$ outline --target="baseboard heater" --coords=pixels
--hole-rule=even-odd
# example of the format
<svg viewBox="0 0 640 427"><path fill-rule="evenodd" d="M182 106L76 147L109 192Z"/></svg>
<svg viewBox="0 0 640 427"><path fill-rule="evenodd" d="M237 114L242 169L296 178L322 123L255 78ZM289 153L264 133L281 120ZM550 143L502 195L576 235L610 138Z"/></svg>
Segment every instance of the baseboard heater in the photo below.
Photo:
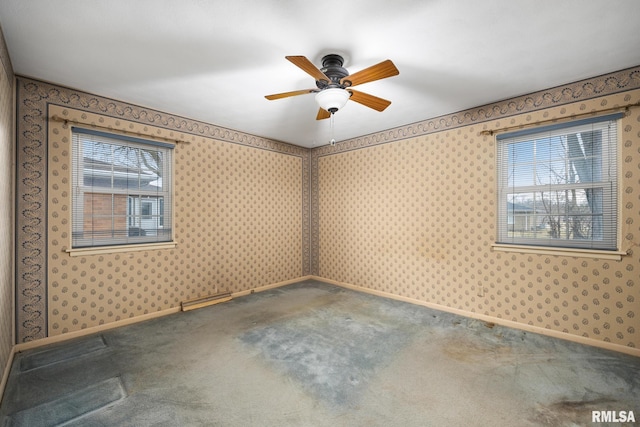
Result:
<svg viewBox="0 0 640 427"><path fill-rule="evenodd" d="M182 311L188 311L212 305L228 301L232 299L232 296L230 292L225 292L212 295L208 296L184 301L181 304Z"/></svg>

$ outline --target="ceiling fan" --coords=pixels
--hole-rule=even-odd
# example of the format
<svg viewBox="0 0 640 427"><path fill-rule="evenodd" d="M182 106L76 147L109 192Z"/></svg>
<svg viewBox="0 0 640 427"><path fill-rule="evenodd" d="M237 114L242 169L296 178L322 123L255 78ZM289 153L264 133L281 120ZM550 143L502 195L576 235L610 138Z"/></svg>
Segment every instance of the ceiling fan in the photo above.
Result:
<svg viewBox="0 0 640 427"><path fill-rule="evenodd" d="M267 100L273 100L312 93L316 93L315 99L320 107L316 120L326 119L343 107L349 99L378 111L382 111L390 105L390 101L352 89L354 86L397 75L400 73L391 60L387 60L350 75L348 71L342 66L344 62L343 57L337 54L330 54L322 57L322 69L317 68L310 60L303 56L286 56L285 58L313 77L316 81L316 88L293 91L265 96Z"/></svg>

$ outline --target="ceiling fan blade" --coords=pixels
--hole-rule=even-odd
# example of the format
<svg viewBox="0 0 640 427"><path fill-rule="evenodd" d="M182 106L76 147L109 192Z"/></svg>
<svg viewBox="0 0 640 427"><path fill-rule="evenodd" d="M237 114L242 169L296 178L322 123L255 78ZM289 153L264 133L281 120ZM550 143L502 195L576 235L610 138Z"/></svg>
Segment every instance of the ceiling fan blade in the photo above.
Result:
<svg viewBox="0 0 640 427"><path fill-rule="evenodd" d="M309 60L303 56L286 56L285 58L294 64L310 75L316 80L325 80L328 84L331 80L326 75Z"/></svg>
<svg viewBox="0 0 640 427"><path fill-rule="evenodd" d="M351 89L347 90L352 93L350 100L354 101L380 112L386 109L392 102L384 99L368 94Z"/></svg>
<svg viewBox="0 0 640 427"><path fill-rule="evenodd" d="M315 89L306 89L304 90L299 90L282 93L269 95L265 96L265 98L269 100L273 100L285 98L300 95L317 92L319 90Z"/></svg>
<svg viewBox="0 0 640 427"><path fill-rule="evenodd" d="M325 110L322 108L320 108L317 115L316 120L321 120L325 119L330 118L331 114L331 113L326 110Z"/></svg>
<svg viewBox="0 0 640 427"><path fill-rule="evenodd" d="M385 61L362 70L341 79L341 84L348 86L353 86L393 76L398 75L399 71L395 66L391 60L385 60ZM350 82L350 85L347 83Z"/></svg>

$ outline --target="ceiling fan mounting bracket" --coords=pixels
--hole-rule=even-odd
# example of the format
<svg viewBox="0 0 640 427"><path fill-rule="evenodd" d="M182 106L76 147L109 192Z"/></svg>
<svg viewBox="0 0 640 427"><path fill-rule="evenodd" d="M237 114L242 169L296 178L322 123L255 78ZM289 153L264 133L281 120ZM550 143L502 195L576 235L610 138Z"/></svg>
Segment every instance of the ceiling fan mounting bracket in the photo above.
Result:
<svg viewBox="0 0 640 427"><path fill-rule="evenodd" d="M343 57L337 54L327 54L322 59L322 68L320 69L325 75L331 79L330 83L323 80L317 80L316 83L317 87L322 90L329 87L336 87L343 88L350 85L341 84L341 80L349 75L349 72L342 66L344 62Z"/></svg>

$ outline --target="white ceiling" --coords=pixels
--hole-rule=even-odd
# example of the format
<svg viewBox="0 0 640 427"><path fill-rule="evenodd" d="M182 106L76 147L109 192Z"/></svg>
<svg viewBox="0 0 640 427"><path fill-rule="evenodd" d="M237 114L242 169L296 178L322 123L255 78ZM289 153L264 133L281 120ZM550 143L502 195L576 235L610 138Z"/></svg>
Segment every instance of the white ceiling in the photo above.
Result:
<svg viewBox="0 0 640 427"><path fill-rule="evenodd" d="M639 0L393 0L326 0L318 3L299 0L55 0L1 0L0 19L15 73L221 126L306 147L326 145L331 137L329 120L316 121L317 106L312 94L271 101L265 100L264 95L314 87L314 79L283 58L287 55L304 55L318 66L324 53L341 53L346 57L345 67L352 73L390 58L401 72L398 76L357 86L359 90L393 101L384 112L376 112L352 101L335 115L334 136L338 141L373 133L622 69L640 64Z"/></svg>

